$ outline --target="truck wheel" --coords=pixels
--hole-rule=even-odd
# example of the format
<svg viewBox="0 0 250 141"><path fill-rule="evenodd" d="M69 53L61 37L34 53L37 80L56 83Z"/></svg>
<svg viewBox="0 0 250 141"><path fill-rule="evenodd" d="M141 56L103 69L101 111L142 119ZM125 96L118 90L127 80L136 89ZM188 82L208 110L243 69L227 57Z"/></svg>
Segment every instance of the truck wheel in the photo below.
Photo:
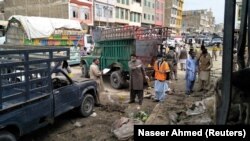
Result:
<svg viewBox="0 0 250 141"><path fill-rule="evenodd" d="M94 102L95 104L93 96L90 94L85 94L85 95L82 101L80 108L80 114L84 117L86 117L90 115L91 114L92 114L94 106Z"/></svg>
<svg viewBox="0 0 250 141"><path fill-rule="evenodd" d="M0 141L16 141L16 140L15 136L11 133L7 131L0 131Z"/></svg>
<svg viewBox="0 0 250 141"><path fill-rule="evenodd" d="M87 78L88 76L88 72L86 64L83 64L82 67L82 76L83 78Z"/></svg>
<svg viewBox="0 0 250 141"><path fill-rule="evenodd" d="M116 89L119 89L123 87L124 83L124 81L120 72L121 71L114 71L113 73L112 71L110 78L111 86Z"/></svg>

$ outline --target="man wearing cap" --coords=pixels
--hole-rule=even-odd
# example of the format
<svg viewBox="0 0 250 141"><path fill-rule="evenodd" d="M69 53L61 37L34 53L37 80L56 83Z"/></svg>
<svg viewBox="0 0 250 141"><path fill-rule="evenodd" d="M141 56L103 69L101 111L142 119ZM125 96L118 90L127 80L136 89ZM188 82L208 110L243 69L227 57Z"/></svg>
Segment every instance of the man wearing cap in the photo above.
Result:
<svg viewBox="0 0 250 141"><path fill-rule="evenodd" d="M144 74L146 74L142 63L141 60L137 59L135 54L131 54L131 61L128 62L128 65L130 69L130 99L129 103L134 103L135 101L136 95L138 96L139 104L140 105L142 105L143 97L143 91L144 87L143 85L144 81L144 77L147 78L149 78Z"/></svg>

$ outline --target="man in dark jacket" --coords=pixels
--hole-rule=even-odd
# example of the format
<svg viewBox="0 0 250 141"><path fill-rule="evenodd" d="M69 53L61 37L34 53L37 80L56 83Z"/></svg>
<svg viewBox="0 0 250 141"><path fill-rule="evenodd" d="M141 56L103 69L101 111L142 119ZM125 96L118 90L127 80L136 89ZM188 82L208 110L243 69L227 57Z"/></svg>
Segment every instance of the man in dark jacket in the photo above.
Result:
<svg viewBox="0 0 250 141"><path fill-rule="evenodd" d="M130 69L130 102L128 103L134 103L135 101L136 95L137 95L139 100L139 104L141 105L143 100L143 87L144 77L148 78L145 74L144 68L142 63L141 60L137 59L135 54L131 54L131 61L128 62L128 65Z"/></svg>

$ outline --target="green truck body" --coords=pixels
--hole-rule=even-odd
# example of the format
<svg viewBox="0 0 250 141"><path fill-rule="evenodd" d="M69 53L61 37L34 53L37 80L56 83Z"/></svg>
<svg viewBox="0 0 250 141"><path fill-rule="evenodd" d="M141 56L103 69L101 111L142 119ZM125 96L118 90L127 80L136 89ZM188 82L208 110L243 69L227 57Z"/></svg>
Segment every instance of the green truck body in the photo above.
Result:
<svg viewBox="0 0 250 141"><path fill-rule="evenodd" d="M123 28L110 29L102 31L101 36L98 42L96 42L94 50L91 56L84 56L81 58L82 72L83 77L88 77L88 73L90 65L91 65L94 58L100 58L100 69L108 68L111 70L109 74L110 74L110 78L111 86L118 89L128 85L127 84L127 80L129 79L129 70L128 63L130 60L130 55L134 52L143 63L148 73L152 72L152 67L157 55L158 54L163 53L162 48L163 50L162 42L164 38L166 38L169 32L169 28L142 29L138 29L135 27L130 27L125 29ZM147 34L150 29L152 33ZM159 34L159 30L161 30L161 34Z"/></svg>

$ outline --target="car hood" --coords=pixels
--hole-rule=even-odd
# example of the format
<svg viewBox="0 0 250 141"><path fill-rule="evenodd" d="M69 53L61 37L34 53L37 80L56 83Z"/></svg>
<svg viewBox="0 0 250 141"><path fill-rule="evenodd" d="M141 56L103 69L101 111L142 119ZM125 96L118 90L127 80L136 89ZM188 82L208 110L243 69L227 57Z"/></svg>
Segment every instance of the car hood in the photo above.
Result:
<svg viewBox="0 0 250 141"><path fill-rule="evenodd" d="M88 81L92 82L90 81L95 82L94 80L87 78L80 78L82 79L73 80L74 82L79 83Z"/></svg>

